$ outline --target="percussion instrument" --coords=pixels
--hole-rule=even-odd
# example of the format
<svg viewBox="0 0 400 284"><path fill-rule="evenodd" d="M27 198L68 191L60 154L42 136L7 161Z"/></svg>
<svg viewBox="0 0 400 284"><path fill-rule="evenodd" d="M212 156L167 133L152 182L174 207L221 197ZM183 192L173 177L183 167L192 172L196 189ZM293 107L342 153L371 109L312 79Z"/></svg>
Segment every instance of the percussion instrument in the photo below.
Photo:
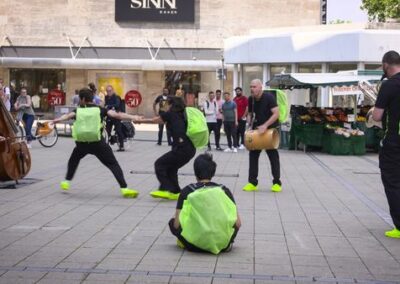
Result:
<svg viewBox="0 0 400 284"><path fill-rule="evenodd" d="M249 130L245 132L245 146L249 151L254 150L268 150L277 149L279 148L280 140L280 135L278 130L274 128L270 128L272 129L268 129L262 134L260 134L258 130Z"/></svg>
<svg viewBox="0 0 400 284"><path fill-rule="evenodd" d="M380 86L382 82L382 79L381 82L376 85L378 86L374 87L370 82L366 81L360 81L358 84L359 89L362 91L365 96L375 103L377 98L377 96ZM382 122L373 121L372 114L374 108L371 108L368 112L366 116L366 127L371 128L371 127L376 126L380 128L382 128Z"/></svg>

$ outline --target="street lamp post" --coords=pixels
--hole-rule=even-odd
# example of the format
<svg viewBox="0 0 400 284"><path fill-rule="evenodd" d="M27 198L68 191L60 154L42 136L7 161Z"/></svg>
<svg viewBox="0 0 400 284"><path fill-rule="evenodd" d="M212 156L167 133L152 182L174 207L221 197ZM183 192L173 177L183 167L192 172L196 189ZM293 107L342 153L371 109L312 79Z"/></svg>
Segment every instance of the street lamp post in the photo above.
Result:
<svg viewBox="0 0 400 284"><path fill-rule="evenodd" d="M224 57L222 53L221 58L221 66L222 70L221 75L221 91L223 95L224 89L224 82L225 78L224 67Z"/></svg>

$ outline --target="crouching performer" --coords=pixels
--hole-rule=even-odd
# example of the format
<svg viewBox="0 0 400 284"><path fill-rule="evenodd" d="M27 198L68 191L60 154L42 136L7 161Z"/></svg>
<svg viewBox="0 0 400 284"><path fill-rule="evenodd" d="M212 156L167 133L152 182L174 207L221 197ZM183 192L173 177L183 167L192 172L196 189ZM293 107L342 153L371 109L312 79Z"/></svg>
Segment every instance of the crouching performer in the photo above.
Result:
<svg viewBox="0 0 400 284"><path fill-rule="evenodd" d="M214 183L211 180L215 173L216 169L216 164L213 160L211 154L207 153L198 156L194 162L194 170L197 182L187 186L182 190L177 203L175 217L169 221L170 232L177 237L177 245L190 251L197 252L209 252L215 254L226 251L230 251L237 233L241 225L241 222L233 196L229 189L223 185Z"/></svg>
<svg viewBox="0 0 400 284"><path fill-rule="evenodd" d="M102 135L104 118L109 117L121 119L131 120L135 122L140 122L141 117L106 109L93 104L93 91L87 88L84 88L79 91L80 105L76 110L68 114L63 115L59 118L53 120L52 124L72 119L75 119L72 134L76 144L74 149L68 162L68 167L65 180L60 183L61 190L69 190L71 181L78 167L80 160L88 154L96 156L106 167L110 169L119 184L122 196L128 198L134 198L138 196L138 191L128 188L124 177L123 172L110 147L105 141Z"/></svg>

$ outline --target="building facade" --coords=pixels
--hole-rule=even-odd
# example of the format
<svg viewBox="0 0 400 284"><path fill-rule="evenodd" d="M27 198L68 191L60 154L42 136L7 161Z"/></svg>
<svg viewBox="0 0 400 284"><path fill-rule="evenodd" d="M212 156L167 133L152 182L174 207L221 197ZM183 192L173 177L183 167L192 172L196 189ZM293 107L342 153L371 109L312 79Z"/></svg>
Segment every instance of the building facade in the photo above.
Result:
<svg viewBox="0 0 400 284"><path fill-rule="evenodd" d="M399 51L400 43L400 27L395 25L385 29L373 27L366 24L339 24L335 25L322 25L305 27L280 28L265 30L253 30L249 35L229 38L225 42L224 54L226 63L233 65L233 85L240 85L247 90L252 79L259 78L265 83L272 79L275 74L286 73L335 73L339 71L358 70L374 70L381 69L381 62L383 54L391 49ZM318 91L318 97L311 98L309 90L294 90L288 93L291 105L303 105L310 103L315 106L340 106L344 97L332 97L328 88L323 88Z"/></svg>
<svg viewBox="0 0 400 284"><path fill-rule="evenodd" d="M321 0L294 1L256 0L234 0L230 1L216 0L91 0L85 1L75 0L49 1L40 0L30 1L8 0L0 3L0 76L17 92L23 86L28 88L29 93L40 97L39 111L51 112L55 104L64 103L68 105L75 90L94 82L99 90L110 83L122 98L130 90L140 91L143 102L136 108L127 108L127 112L148 115L152 114L152 102L165 85L169 87L171 95L180 88L187 92L203 93L224 87L229 92L233 87L233 68L224 65L223 54L224 40L234 36L246 35L253 29L260 29L287 26L318 25L321 20ZM48 102L48 93L55 89L62 90L66 94L65 101ZM218 68L229 68L224 84L217 79L216 72Z"/></svg>

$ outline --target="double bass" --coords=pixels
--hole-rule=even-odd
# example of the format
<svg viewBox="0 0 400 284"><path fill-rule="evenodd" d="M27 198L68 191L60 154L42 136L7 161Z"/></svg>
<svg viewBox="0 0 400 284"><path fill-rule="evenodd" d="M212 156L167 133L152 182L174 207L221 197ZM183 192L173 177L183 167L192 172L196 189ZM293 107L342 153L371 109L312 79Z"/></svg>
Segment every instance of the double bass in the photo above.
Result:
<svg viewBox="0 0 400 284"><path fill-rule="evenodd" d="M0 100L0 181L8 181L13 180L17 181L27 175L31 167L31 158L29 150L26 143L22 138L18 136L18 129L13 118L6 108L1 98Z"/></svg>

